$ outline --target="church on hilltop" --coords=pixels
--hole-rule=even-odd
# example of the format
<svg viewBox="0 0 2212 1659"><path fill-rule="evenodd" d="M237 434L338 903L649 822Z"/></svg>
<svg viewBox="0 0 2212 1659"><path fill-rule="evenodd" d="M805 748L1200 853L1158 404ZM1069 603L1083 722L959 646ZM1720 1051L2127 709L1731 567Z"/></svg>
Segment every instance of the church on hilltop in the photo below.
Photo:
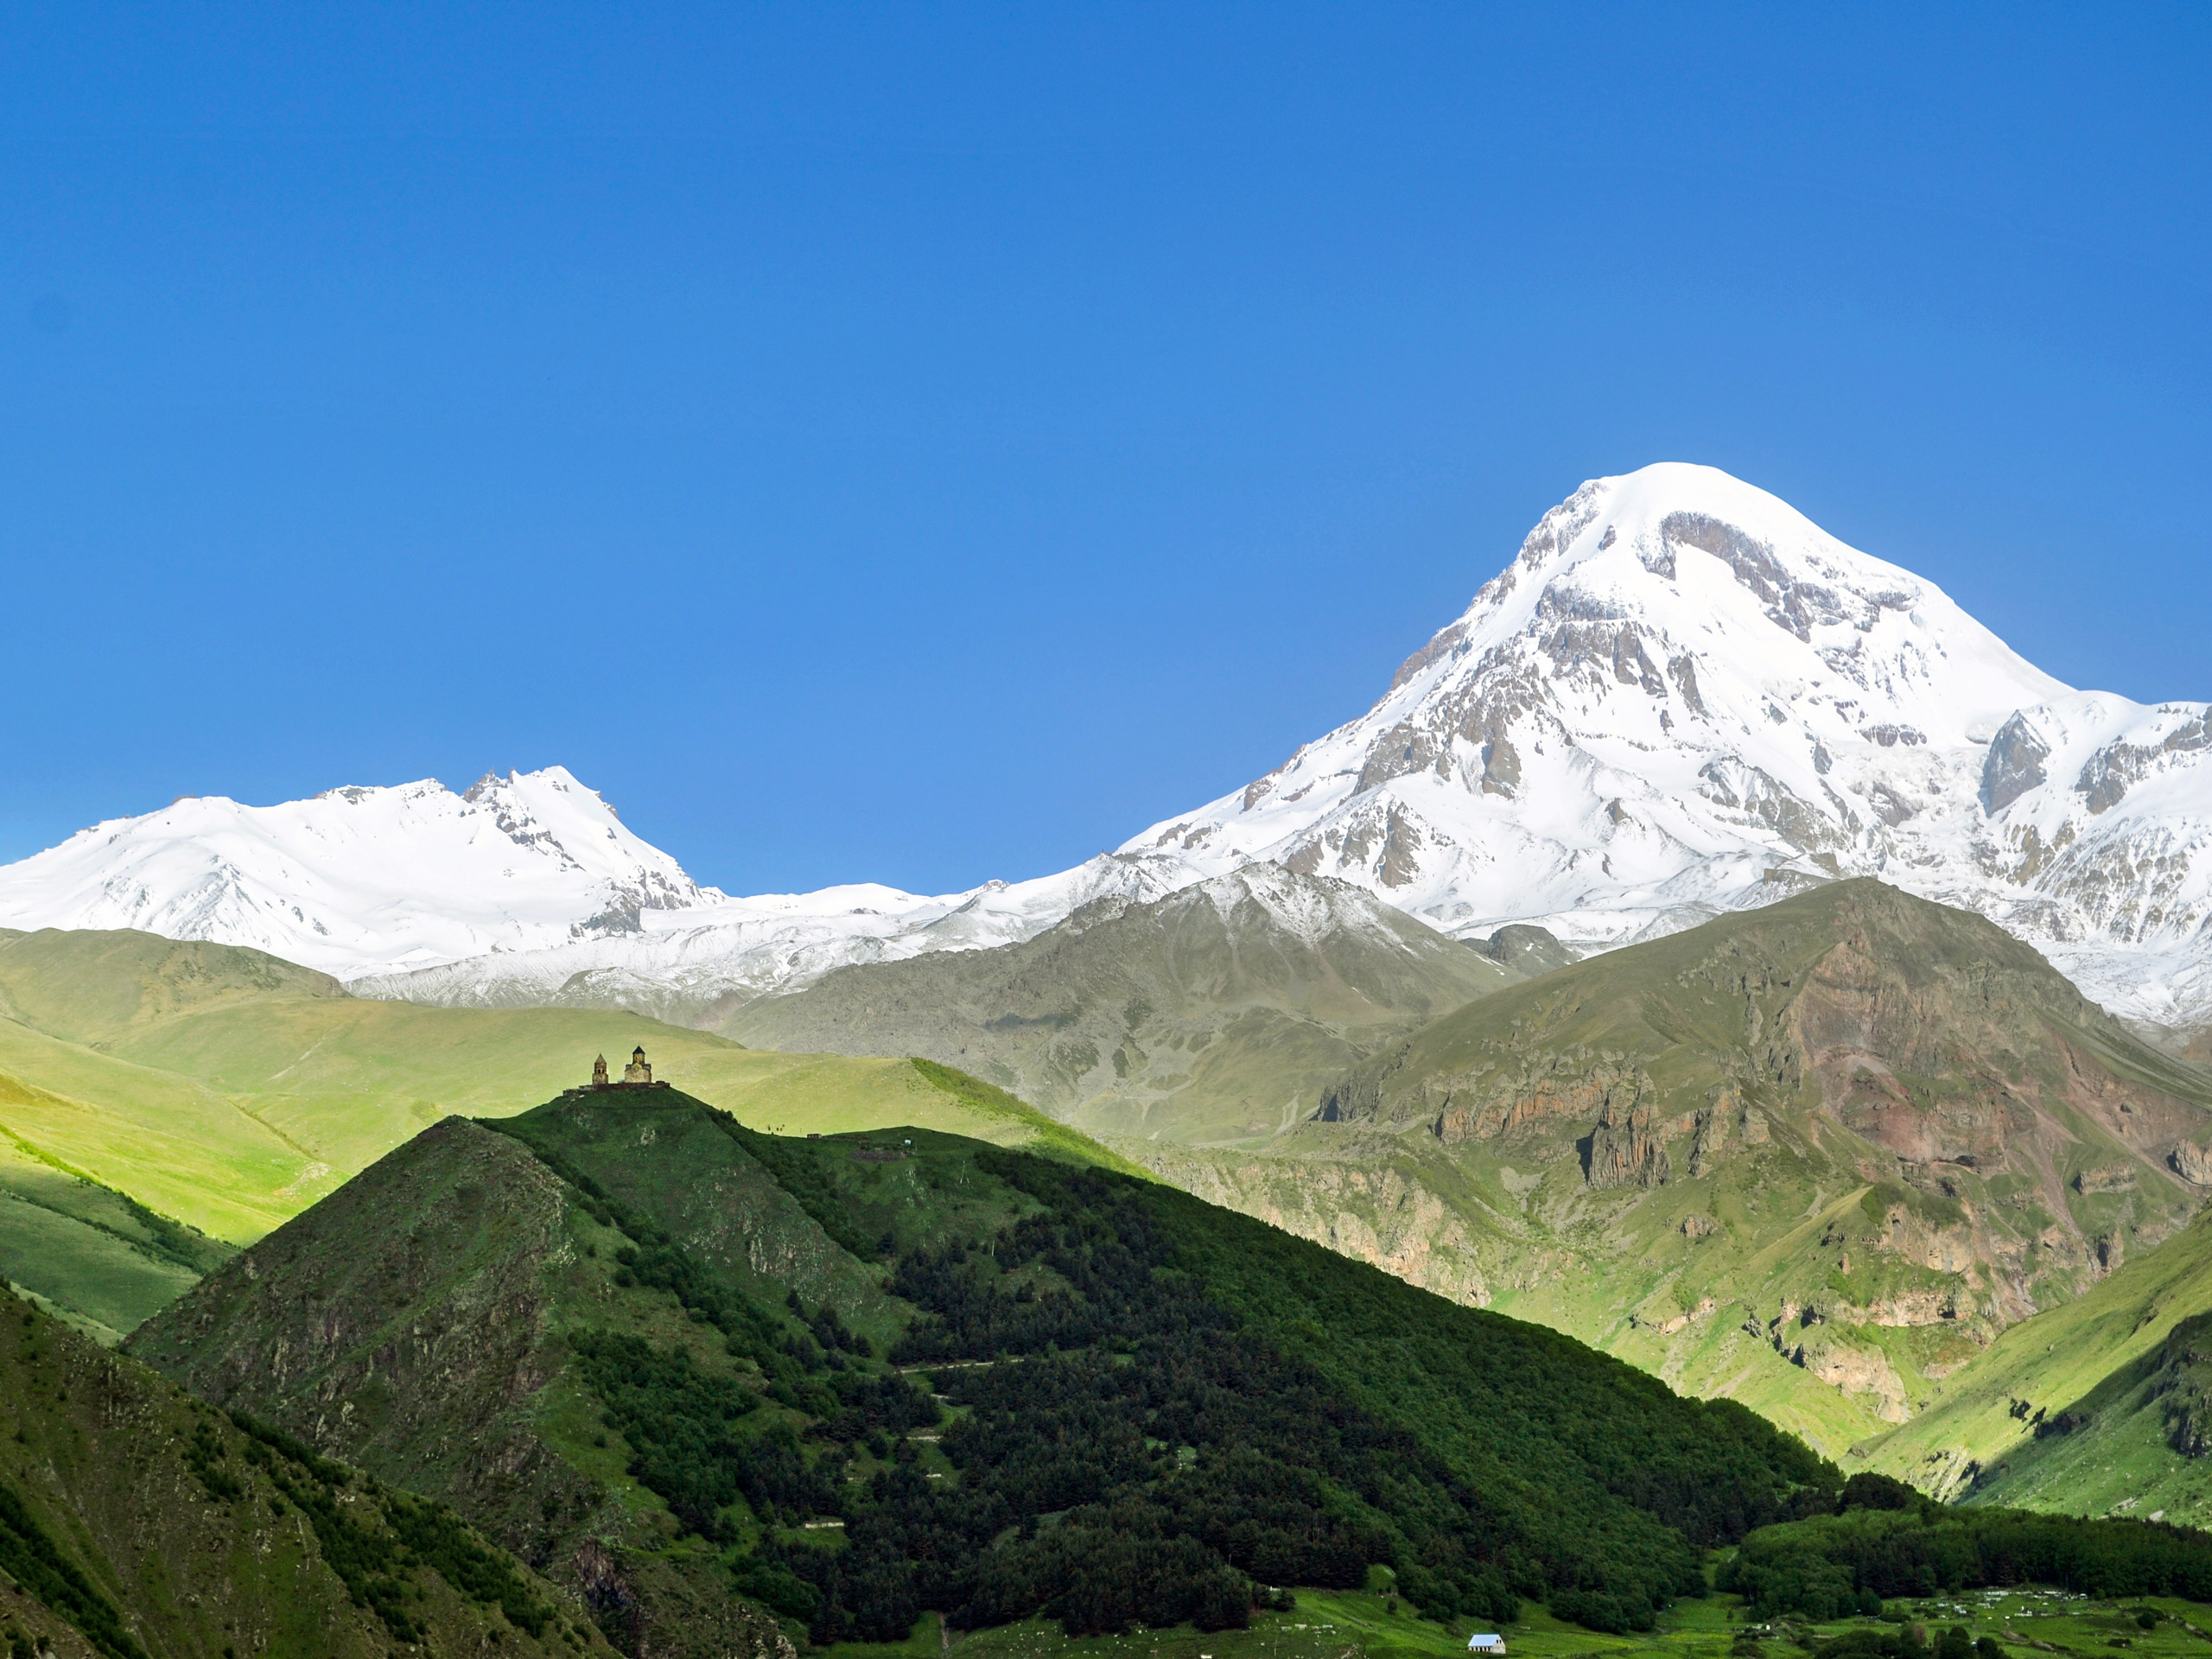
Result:
<svg viewBox="0 0 2212 1659"><path fill-rule="evenodd" d="M565 1091L572 1096L593 1090L632 1088L668 1088L666 1081L656 1082L641 1046L634 1049L630 1061L619 1081L610 1078L607 1061L602 1054L595 1058L589 1086Z"/></svg>

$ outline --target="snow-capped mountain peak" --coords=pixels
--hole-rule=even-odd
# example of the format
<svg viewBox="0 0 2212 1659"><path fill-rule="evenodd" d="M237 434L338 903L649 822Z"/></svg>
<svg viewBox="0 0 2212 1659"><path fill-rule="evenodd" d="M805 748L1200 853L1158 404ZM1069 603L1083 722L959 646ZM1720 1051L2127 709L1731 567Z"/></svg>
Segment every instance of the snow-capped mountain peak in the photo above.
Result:
<svg viewBox="0 0 2212 1659"><path fill-rule="evenodd" d="M16 927L125 928L248 945L343 976L488 953L537 950L571 939L639 931L647 912L696 906L723 897L691 881L674 859L632 834L604 800L562 766L531 772L489 773L459 796L433 779L393 786L346 786L271 807L251 807L223 797L186 797L157 811L97 824L51 849L0 871L0 920Z"/></svg>
<svg viewBox="0 0 2212 1659"><path fill-rule="evenodd" d="M1258 858L1358 882L1444 930L1471 936L1510 920L1537 920L1592 948L1648 936L1839 874L1866 874L1990 914L2049 949L2106 998L2157 1018L2212 995L2211 974L2186 995L2112 955L2150 926L2184 957L2212 907L2212 782L2202 704L2144 709L2108 694L2077 694L2016 655L1932 583L1840 543L1777 498L1710 467L1668 463L1586 484L1545 517L1465 612L1404 663L1376 706L1242 790L1136 836L1122 851L1211 874Z"/></svg>
<svg viewBox="0 0 2212 1659"><path fill-rule="evenodd" d="M2121 1011L2170 1020L2212 1019L2212 715L2197 702L2142 707L2109 694L2075 692L2020 658L1929 581L1842 543L1774 496L1710 467L1670 463L1586 483L1546 515L1462 614L1406 659L1376 705L1243 788L1061 874L930 898L874 886L734 899L699 887L563 769L487 776L459 796L430 781L255 809L211 798L101 826L0 874L0 923L129 927L252 944L350 977L369 993L451 1002L620 1001L682 1016L805 984L838 965L1024 940L1096 900L1142 902L1256 865L1341 879L1448 933L1473 938L1509 922L1537 922L1589 949L1655 935L1840 875L1863 874L1986 914L2044 950L2093 995Z"/></svg>

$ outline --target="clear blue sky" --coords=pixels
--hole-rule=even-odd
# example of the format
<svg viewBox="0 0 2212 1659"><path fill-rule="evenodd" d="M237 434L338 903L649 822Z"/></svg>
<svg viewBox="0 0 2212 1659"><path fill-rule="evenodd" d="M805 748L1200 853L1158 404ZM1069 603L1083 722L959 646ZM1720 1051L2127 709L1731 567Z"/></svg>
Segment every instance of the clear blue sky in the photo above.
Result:
<svg viewBox="0 0 2212 1659"><path fill-rule="evenodd" d="M0 857L189 792L270 802L334 786L565 762L705 880L750 892L870 878L931 891L1054 870L1249 779L1374 699L1398 660L1460 609L1541 512L1585 478L1669 458L1715 463L1776 492L1849 541L1924 573L2049 671L2144 700L2211 697L2212 9L2193 7L421 6L87 6L0 13L0 540L9 625L0 661Z"/></svg>

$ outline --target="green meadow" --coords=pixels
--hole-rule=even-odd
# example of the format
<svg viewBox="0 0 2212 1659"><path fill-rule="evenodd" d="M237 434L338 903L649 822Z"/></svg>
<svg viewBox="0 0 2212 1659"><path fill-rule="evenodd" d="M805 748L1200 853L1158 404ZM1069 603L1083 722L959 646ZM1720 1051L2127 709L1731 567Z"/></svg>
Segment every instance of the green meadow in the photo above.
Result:
<svg viewBox="0 0 2212 1659"><path fill-rule="evenodd" d="M2014 1659L2051 1654L2107 1659L2202 1659L2212 1650L2212 1608L2164 1597L2107 1602L2031 1586L1888 1605L1888 1621L1861 1618L1817 1624L1761 1624L1746 1618L1739 1598L1720 1594L1677 1603L1649 1632L1607 1637L1553 1619L1539 1604L1527 1604L1522 1619L1497 1629L1508 1642L1509 1659L1574 1659L1574 1656L1651 1656L1653 1659L1807 1659L1820 1644L1856 1629L1894 1633L1900 1621L1923 1626L1931 1638L1955 1625L1994 1640ZM1469 1634L1482 1627L1464 1618L1446 1625L1417 1617L1402 1602L1380 1590L1363 1592L1298 1592L1296 1607L1286 1613L1257 1612L1247 1630L1202 1633L1185 1628L1113 1637L1068 1637L1054 1621L1039 1620L966 1634L941 1632L936 1615L927 1615L905 1644L842 1645L817 1651L836 1659L900 1659L948 1651L976 1659L1014 1659L1014 1655L1105 1659L1400 1659L1466 1654ZM2139 1618L2146 1608L2158 1616L2147 1630Z"/></svg>
<svg viewBox="0 0 2212 1659"><path fill-rule="evenodd" d="M334 980L251 950L130 932L0 934L0 1273L102 1341L115 1341L232 1251L270 1232L442 1117L514 1116L588 1080L596 1055L618 1068L642 1045L659 1077L763 1129L798 1135L907 1124L1082 1160L1122 1165L1113 1154L1002 1091L928 1062L770 1052L629 1014L577 1009L454 1010L352 998Z"/></svg>

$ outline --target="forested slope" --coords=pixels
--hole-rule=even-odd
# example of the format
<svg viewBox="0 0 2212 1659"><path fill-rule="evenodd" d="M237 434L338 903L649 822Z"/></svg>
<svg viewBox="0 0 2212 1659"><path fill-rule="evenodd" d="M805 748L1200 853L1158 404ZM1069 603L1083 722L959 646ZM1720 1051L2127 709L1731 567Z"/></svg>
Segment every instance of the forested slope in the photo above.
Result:
<svg viewBox="0 0 2212 1659"><path fill-rule="evenodd" d="M216 1401L243 1406L456 1505L586 1597L624 1641L684 1643L715 1590L779 1611L817 1639L902 1637L925 1608L976 1626L1050 1611L1076 1631L1179 1623L1238 1624L1281 1586L1354 1584L1388 1562L1407 1596L1438 1614L1505 1618L1522 1597L1604 1628L1645 1624L1672 1597L1702 1592L1701 1548L1828 1499L1837 1472L1745 1409L1680 1399L1656 1381L1552 1332L1452 1304L1264 1226L1135 1178L922 1131L803 1140L763 1135L677 1091L614 1091L564 1099L497 1125L441 1124L251 1250L142 1331L131 1346Z"/></svg>
<svg viewBox="0 0 2212 1659"><path fill-rule="evenodd" d="M225 1416L134 1362L105 1351L62 1323L15 1300L0 1298L0 1643L12 1655L48 1651L73 1659L224 1659L240 1652L284 1659L365 1659L418 1643L437 1652L607 1653L597 1633L543 1581L474 1535L452 1510L386 1488L254 1421Z"/></svg>

